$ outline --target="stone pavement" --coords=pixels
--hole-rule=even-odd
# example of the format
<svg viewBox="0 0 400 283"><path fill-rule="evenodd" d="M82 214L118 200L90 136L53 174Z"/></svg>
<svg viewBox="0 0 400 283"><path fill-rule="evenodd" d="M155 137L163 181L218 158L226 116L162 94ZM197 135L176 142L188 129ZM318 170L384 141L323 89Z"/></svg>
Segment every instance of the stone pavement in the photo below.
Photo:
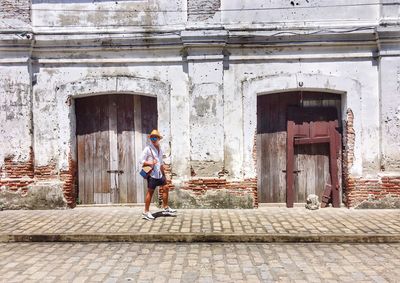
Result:
<svg viewBox="0 0 400 283"><path fill-rule="evenodd" d="M164 282L168 283L183 282L236 282L358 282L400 282L400 244L295 244L193 243L37 243L0 243L0 282L107 282Z"/></svg>
<svg viewBox="0 0 400 283"><path fill-rule="evenodd" d="M273 207L245 210L213 210L209 209L179 210L176 217L160 217L153 221L148 221L141 219L142 207L81 207L65 210L38 210L0 211L0 242L27 241L117 241L147 242L152 241L177 242L329 242L341 243L390 242L400 243L400 210L370 210L336 209L330 208L311 211L301 208L292 209Z"/></svg>

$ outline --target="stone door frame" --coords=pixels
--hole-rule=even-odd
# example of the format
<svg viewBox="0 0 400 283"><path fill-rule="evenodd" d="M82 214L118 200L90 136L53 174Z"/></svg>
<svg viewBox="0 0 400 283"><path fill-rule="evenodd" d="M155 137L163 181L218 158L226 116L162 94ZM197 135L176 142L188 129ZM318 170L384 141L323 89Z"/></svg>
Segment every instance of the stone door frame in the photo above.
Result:
<svg viewBox="0 0 400 283"><path fill-rule="evenodd" d="M349 77L339 77L330 75L298 73L300 74L276 74L257 77L243 81L241 86L243 98L243 154L243 166L242 164L244 178L252 178L257 179L257 160L255 144L257 133L257 96L280 93L285 93L293 91L310 91L326 93L336 93L341 95L342 107L342 121L346 122L349 108L355 116L361 116L362 110L362 106L360 101L362 88L360 82ZM361 148L355 141L353 154L355 155L354 162L349 166L343 165L344 174L352 174L357 175L361 173L362 169L362 159L356 157L361 157ZM361 119L355 119L354 123L355 137L361 137ZM346 139L343 144L346 146ZM344 132L343 138L346 137Z"/></svg>
<svg viewBox="0 0 400 283"><path fill-rule="evenodd" d="M71 162L76 164L77 158L76 129L75 100L77 98L109 94L124 94L148 96L157 98L158 122L159 131L163 133L164 141L162 145L164 152L168 158L170 154L170 142L171 138L170 119L170 98L171 92L169 84L153 79L125 76L105 76L100 77L92 77L60 85L56 87L57 108L57 113L59 129L58 145L59 151L58 170L69 170Z"/></svg>

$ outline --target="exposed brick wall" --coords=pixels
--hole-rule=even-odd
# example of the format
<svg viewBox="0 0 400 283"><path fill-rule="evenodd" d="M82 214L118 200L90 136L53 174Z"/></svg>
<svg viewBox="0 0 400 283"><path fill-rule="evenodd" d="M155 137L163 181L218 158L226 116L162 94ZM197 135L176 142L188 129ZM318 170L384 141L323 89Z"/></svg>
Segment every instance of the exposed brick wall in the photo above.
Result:
<svg viewBox="0 0 400 283"><path fill-rule="evenodd" d="M257 179L249 179L242 181L229 181L224 178L196 178L191 180L183 185L180 189L184 190L188 190L192 191L196 195L200 195L210 190L214 190L225 189L229 190L229 193L240 196L247 195L251 194L253 201L253 206L258 208L257 183ZM172 185L170 185L170 189L174 189Z"/></svg>
<svg viewBox="0 0 400 283"><path fill-rule="evenodd" d="M58 178L58 173L57 171L55 162L51 161L48 165L42 166L35 166L35 172L34 170L35 178L38 180L45 180L54 179Z"/></svg>
<svg viewBox="0 0 400 283"><path fill-rule="evenodd" d="M354 157L355 134L354 127L354 115L351 109L347 109L347 114L345 127L345 147L343 167L343 177L345 181L344 199L347 207L352 207L356 206L363 201L368 199L371 195L375 199L382 199L388 195L396 197L400 197L400 176L388 176L372 178L357 178L350 175L349 168L353 165Z"/></svg>
<svg viewBox="0 0 400 283"><path fill-rule="evenodd" d="M31 19L31 1L29 0L1 0L0 3L0 19L15 19L20 20L26 23L30 23Z"/></svg>
<svg viewBox="0 0 400 283"><path fill-rule="evenodd" d="M18 162L14 161L14 156L9 156L4 159L4 163L2 167L0 169L0 176L3 178L8 178L12 179L19 178L33 178L34 174L34 163L33 158L34 160L33 151L31 147L30 151L29 158L26 162Z"/></svg>
<svg viewBox="0 0 400 283"><path fill-rule="evenodd" d="M0 170L0 187L7 190L13 191L17 191L23 195L29 190L29 186L39 181L59 180L63 181L63 190L65 198L67 201L68 206L73 207L76 205L75 178L76 174L76 165L72 158L69 158L69 170L57 172L56 165L53 161L49 165L43 166L34 166L34 157L33 150L31 149L29 161L21 162L14 161L12 156L5 158L4 164Z"/></svg>
<svg viewBox="0 0 400 283"><path fill-rule="evenodd" d="M18 190L23 193L28 190L28 186L34 182L34 161L33 151L31 147L28 161L22 162L18 162L14 161L14 156L9 156L4 159L4 163L0 170L0 187L4 187L12 191L16 191Z"/></svg>
<svg viewBox="0 0 400 283"><path fill-rule="evenodd" d="M218 10L219 10L221 5L221 1L219 0L189 0L187 1L188 13L188 17L189 21L204 21L209 19L213 17Z"/></svg>
<svg viewBox="0 0 400 283"><path fill-rule="evenodd" d="M63 187L63 191L69 207L75 207L76 205L77 190L76 189L76 179L77 165L75 161L73 160L71 156L69 156L69 163L68 170L61 170L60 173L60 179L64 182Z"/></svg>
<svg viewBox="0 0 400 283"><path fill-rule="evenodd" d="M350 207L356 206L363 201L369 199L371 195L374 199L379 200L384 198L389 195L400 198L400 176L389 176L379 177L375 179L356 178L352 178L348 181L351 186L351 189L348 194L348 201L347 205Z"/></svg>

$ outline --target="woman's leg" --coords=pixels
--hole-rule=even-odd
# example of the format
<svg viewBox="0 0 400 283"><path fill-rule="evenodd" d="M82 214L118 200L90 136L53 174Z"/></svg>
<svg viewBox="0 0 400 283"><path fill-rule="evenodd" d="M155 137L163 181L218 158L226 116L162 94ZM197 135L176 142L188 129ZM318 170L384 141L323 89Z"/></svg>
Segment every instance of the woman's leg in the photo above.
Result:
<svg viewBox="0 0 400 283"><path fill-rule="evenodd" d="M168 201L169 191L167 187L167 185L166 187L165 185L161 187L162 193L163 204L163 208L167 208L168 206Z"/></svg>
<svg viewBox="0 0 400 283"><path fill-rule="evenodd" d="M149 211L150 204L154 191L153 189L148 189L146 194L145 203L145 213Z"/></svg>

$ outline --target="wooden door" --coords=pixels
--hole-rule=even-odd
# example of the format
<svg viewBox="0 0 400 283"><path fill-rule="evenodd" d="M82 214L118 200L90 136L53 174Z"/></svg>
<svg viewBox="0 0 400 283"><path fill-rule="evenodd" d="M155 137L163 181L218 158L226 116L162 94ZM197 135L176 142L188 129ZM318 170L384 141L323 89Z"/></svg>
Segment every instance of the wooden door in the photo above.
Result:
<svg viewBox="0 0 400 283"><path fill-rule="evenodd" d="M148 129L157 127L157 111L155 98L127 95L103 95L78 99L75 101L77 124L78 172L79 200L85 204L132 203L143 202L145 190L143 180L138 174L139 167L138 162L145 144L144 140L147 135Z"/></svg>
<svg viewBox="0 0 400 283"><path fill-rule="evenodd" d="M256 143L257 155L258 195L260 203L286 203L286 166L287 126L287 108L294 106L310 107L319 106L333 106L337 108L340 118L341 105L340 96L335 94L308 92L287 92L289 93L270 94L259 96L257 100L257 139ZM329 183L329 146L321 144L307 145L296 146L295 151L295 178L294 183L295 197L294 201L304 203L308 194L313 193L320 195L326 183Z"/></svg>
<svg viewBox="0 0 400 283"><path fill-rule="evenodd" d="M329 157L329 143L323 144L296 145L294 148L294 173L294 187L295 191L294 198L294 203L305 203L308 195L311 194L318 194L320 202L326 184L330 184Z"/></svg>

